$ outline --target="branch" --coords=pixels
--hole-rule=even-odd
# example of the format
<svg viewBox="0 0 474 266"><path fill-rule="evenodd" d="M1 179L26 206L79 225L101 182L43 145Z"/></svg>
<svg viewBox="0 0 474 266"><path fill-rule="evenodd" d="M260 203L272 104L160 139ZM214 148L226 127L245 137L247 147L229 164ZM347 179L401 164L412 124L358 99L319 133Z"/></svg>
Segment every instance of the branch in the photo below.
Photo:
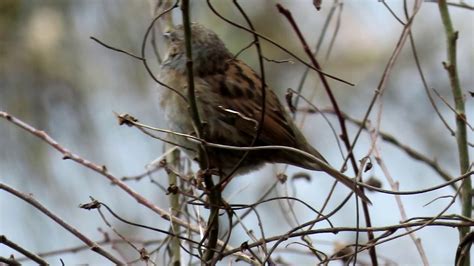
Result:
<svg viewBox="0 0 474 266"><path fill-rule="evenodd" d="M89 246L91 250L97 253L106 258L117 265L126 265L124 263L102 248L95 242L91 240L84 235L78 230L64 221L49 210L40 203L29 194L22 193L0 182L0 189L4 190L21 199L25 201L53 220L57 223L62 227L78 238L83 242Z"/></svg>
<svg viewBox="0 0 474 266"><path fill-rule="evenodd" d="M341 132L341 137L348 151L348 157L350 158L355 174L359 173L359 171L356 160L351 150L351 147L345 122L338 104L333 93L325 76L318 72L320 79L327 94L336 113L342 133ZM311 51L305 39L295 21L290 11L279 4L277 4L277 8L280 13L285 16L293 28L302 44L305 51L311 61L313 65L316 69L321 69L320 65ZM362 205L366 224L369 228L371 225L371 220L368 206L367 202L362 201ZM371 259L373 265L378 265L377 260L376 252L375 248L369 250L370 255ZM374 239L373 232L367 232L369 241ZM358 211L358 201L356 201L356 208ZM361 194L364 195L364 191L365 190L361 189Z"/></svg>
<svg viewBox="0 0 474 266"><path fill-rule="evenodd" d="M173 192L173 189L178 187L177 177L176 173L171 171L167 171L169 187L168 191L169 195L168 195L170 203L171 208L171 214L175 217L179 217L180 209L179 194ZM172 237L170 240L170 247L169 247L171 255L170 261L170 265L181 265L180 246L180 239L176 237ZM173 165L176 169L180 169L180 150L174 149L166 158L167 163ZM179 235L180 230L180 226L172 220L171 223L171 230L175 235Z"/></svg>
<svg viewBox="0 0 474 266"><path fill-rule="evenodd" d="M172 221L198 234L200 231L199 227L177 217L173 217L170 213L163 210L138 193L118 178L109 172L105 166L100 166L73 153L66 148L62 146L55 140L43 131L38 130L26 123L5 112L0 111L0 117L3 118L37 137L55 149L63 155L63 159L69 159L107 178L112 184L116 185L136 200L140 204L148 208L159 215L162 218L168 221ZM256 263L253 259L247 255L241 252L236 255L241 259L249 263ZM218 241L218 245L222 245L223 241ZM226 249L231 249L231 247L227 247Z"/></svg>
<svg viewBox="0 0 474 266"><path fill-rule="evenodd" d="M458 32L454 31L449 12L446 0L439 0L438 4L441 17L447 38L447 51L448 61L443 64L448 73L456 110L456 138L457 142L460 167L460 172L464 173L468 172L470 163L469 158L467 138L467 132L465 106L457 69L456 48L456 44L458 36ZM471 217L472 213L472 199L471 192L472 188L471 179L469 177L463 181L462 188L462 216ZM460 228L460 238L462 239L469 233L470 229L468 228ZM470 265L470 257L467 253L462 264L467 266Z"/></svg>
<svg viewBox="0 0 474 266"><path fill-rule="evenodd" d="M327 73L317 68L316 68L299 57L288 49L267 37L259 33L247 28L232 21L223 16L219 13L217 11L211 3L211 0L206 0L209 7L213 13L219 17L219 18L236 27L243 30L256 35L266 41L277 47L286 53L294 58L301 63L319 73L329 78L343 83L352 86L354 86L354 84L350 82L344 80L333 75Z"/></svg>
<svg viewBox="0 0 474 266"><path fill-rule="evenodd" d="M39 256L27 250L15 243L11 241L4 235L0 235L0 243L1 243L13 249L29 258L40 265L49 265L46 261ZM1 183L0 185L1 187Z"/></svg>

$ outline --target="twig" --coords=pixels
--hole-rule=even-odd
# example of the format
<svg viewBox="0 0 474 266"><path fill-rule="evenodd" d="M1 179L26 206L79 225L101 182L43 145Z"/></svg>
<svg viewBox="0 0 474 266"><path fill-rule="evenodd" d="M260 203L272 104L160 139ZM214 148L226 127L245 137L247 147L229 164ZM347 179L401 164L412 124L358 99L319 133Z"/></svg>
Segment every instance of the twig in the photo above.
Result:
<svg viewBox="0 0 474 266"><path fill-rule="evenodd" d="M145 68L149 75L155 82L164 87L172 91L182 98L186 103L188 100L183 94L174 88L171 87L166 84L163 83L156 77L148 64L147 58L146 55L146 46L148 38L148 37L153 29L156 22L159 19L163 16L170 12L174 9L178 7L178 4L179 0L176 0L173 5L172 5L167 9L153 19L150 23L143 37L141 48L141 54L142 62Z"/></svg>
<svg viewBox="0 0 474 266"><path fill-rule="evenodd" d="M372 141L374 145L373 153L375 154L375 158L377 162L381 168L385 176L393 191L398 191L399 187L398 182L394 181L386 165L381 156L379 149L376 144L377 135L378 131L374 131L371 135ZM429 264L428 259L425 252L420 239L416 237L415 233L410 233L409 235L416 247L420 255L423 265L428 266ZM404 220L408 219L407 218L406 212L402 201L400 195L394 195L400 213L400 217ZM406 228L407 232L411 228Z"/></svg>
<svg viewBox="0 0 474 266"><path fill-rule="evenodd" d="M322 44L328 28L329 24L331 21L335 12L336 8L339 6L338 1L335 1L332 6L325 20L323 25L313 54L316 56L320 50ZM309 73L309 67L306 67L305 71L301 77L296 90L298 95L302 94L303 87ZM299 98L300 97L296 98L293 104L295 108L298 108L299 100ZM293 117L295 117L295 113Z"/></svg>
<svg viewBox="0 0 474 266"><path fill-rule="evenodd" d="M465 115L464 115L457 113L456 108L452 106L448 102L436 89L432 88L438 98L440 98L445 105L454 113L457 118L463 120L463 121L468 128L472 131L474 131L474 129L468 122Z"/></svg>
<svg viewBox="0 0 474 266"><path fill-rule="evenodd" d="M105 47L114 51L118 52L123 53L136 59L142 61L143 64L150 77L157 83L162 86L172 91L178 95L186 101L188 100L184 95L175 89L163 83L156 77L148 64L146 57L146 45L148 37L154 27L155 22L163 16L165 15L173 9L177 7L178 0L176 0L175 4L154 18L149 25L145 34L142 41L141 52L141 56L138 56L118 48L108 45L94 37L89 37L93 40Z"/></svg>
<svg viewBox="0 0 474 266"><path fill-rule="evenodd" d="M101 41L95 37L91 36L90 35L90 39L91 39L96 42L105 47L108 49L121 53L123 53L129 56L139 60L142 61L143 59L142 57L135 55L130 52L128 52L124 50L111 46Z"/></svg>
<svg viewBox="0 0 474 266"><path fill-rule="evenodd" d="M391 7L387 4L385 0L382 0L378 1L383 3L383 4L388 10L392 15L400 24L405 25L405 24L396 14Z"/></svg>
<svg viewBox="0 0 474 266"><path fill-rule="evenodd" d="M254 40L251 42L236 53L235 54L233 58L233 59L237 59L240 55L241 54L248 49L253 45L255 44L255 40Z"/></svg>

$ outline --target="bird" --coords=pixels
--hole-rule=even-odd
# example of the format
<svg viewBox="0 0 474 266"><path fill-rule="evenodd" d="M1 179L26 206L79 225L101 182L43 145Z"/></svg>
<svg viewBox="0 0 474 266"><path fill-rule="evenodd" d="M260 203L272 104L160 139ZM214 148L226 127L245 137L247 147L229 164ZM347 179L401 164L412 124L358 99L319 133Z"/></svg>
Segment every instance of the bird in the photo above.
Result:
<svg viewBox="0 0 474 266"><path fill-rule="evenodd" d="M287 149L274 149L250 150L235 172L234 168L246 151L206 147L208 161L210 168L218 169L219 173L226 175L230 174L241 175L258 169L267 163L279 163L288 164L310 170L324 171L349 188L365 201L371 202L355 184L353 179L332 168L318 150L310 145L274 92L269 86L263 86L261 78L252 68L229 51L220 37L212 30L198 23L191 23L191 45L195 100L203 130L202 136L206 142L241 147L246 147L252 144L259 129L260 131L253 146L284 146L297 149L310 154L318 160ZM180 133L197 135L189 109L189 102L186 96L188 87L185 37L183 25L178 25L165 30L163 35L168 47L158 77L163 85L159 90L161 108L170 130ZM172 133L169 139L194 159L198 160L199 143ZM262 111L263 87L265 91L264 117L261 121Z"/></svg>

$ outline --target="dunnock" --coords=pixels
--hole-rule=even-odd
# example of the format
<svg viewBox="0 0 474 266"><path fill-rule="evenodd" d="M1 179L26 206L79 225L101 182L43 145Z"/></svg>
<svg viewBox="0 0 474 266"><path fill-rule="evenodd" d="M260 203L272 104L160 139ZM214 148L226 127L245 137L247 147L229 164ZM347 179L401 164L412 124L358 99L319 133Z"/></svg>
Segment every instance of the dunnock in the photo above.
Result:
<svg viewBox="0 0 474 266"><path fill-rule="evenodd" d="M193 23L191 27L192 52L195 92L198 111L203 124L205 140L209 142L242 147L250 145L256 133L262 110L262 81L255 71L243 62L235 58L227 49L217 34L201 25ZM240 174L257 169L266 163L285 163L312 170L325 171L352 190L363 199L368 201L367 197L356 187L351 179L329 166L323 156L309 144L280 102L271 88L265 87L265 112L260 134L254 146L280 145L296 148L311 154L321 160L324 164L311 159L301 154L282 149L251 151L235 173ZM162 63L159 80L183 95L187 95L186 60L184 36L184 30L182 25L169 30L164 34L169 45L166 57ZM160 102L171 130L182 133L193 134L194 130L191 117L186 100L174 91L164 88L160 88L161 98ZM223 174L227 174L231 171L245 152L233 150L212 148L207 148L210 166L219 169ZM172 140L180 146L189 154L195 158L198 144L185 138L171 135Z"/></svg>

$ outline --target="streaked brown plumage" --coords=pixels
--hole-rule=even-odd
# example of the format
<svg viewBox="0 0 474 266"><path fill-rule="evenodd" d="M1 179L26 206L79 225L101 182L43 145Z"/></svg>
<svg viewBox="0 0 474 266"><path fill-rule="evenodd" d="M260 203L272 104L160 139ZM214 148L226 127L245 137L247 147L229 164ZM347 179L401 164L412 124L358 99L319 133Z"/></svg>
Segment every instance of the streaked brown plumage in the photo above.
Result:
<svg viewBox="0 0 474 266"><path fill-rule="evenodd" d="M191 27L192 31L192 48L195 91L199 114L204 126L206 141L235 146L249 146L256 134L257 124L261 117L262 105L262 85L260 77L248 66L243 62L235 58L227 49L222 41L215 33L201 25L193 23ZM326 162L322 155L308 143L272 90L266 87L265 111L261 132L255 146L281 145L295 148L305 151ZM354 185L350 179L328 165L316 162L300 154L283 150L265 150L261 151L251 151L236 173L241 174L257 169L265 163L285 163L312 170L325 171L350 188L363 198L368 200ZM187 96L186 61L184 39L184 32L182 26L178 26L164 34L168 40L169 48L160 73L160 80L165 84ZM183 133L193 134L194 130L186 101L180 96L171 90L164 88L160 88L161 99L160 103L172 130ZM218 168L225 174L231 171L244 152L217 149L209 149L209 156L211 167ZM172 140L182 146L190 155L195 157L195 152L198 144L181 137L172 136Z"/></svg>

